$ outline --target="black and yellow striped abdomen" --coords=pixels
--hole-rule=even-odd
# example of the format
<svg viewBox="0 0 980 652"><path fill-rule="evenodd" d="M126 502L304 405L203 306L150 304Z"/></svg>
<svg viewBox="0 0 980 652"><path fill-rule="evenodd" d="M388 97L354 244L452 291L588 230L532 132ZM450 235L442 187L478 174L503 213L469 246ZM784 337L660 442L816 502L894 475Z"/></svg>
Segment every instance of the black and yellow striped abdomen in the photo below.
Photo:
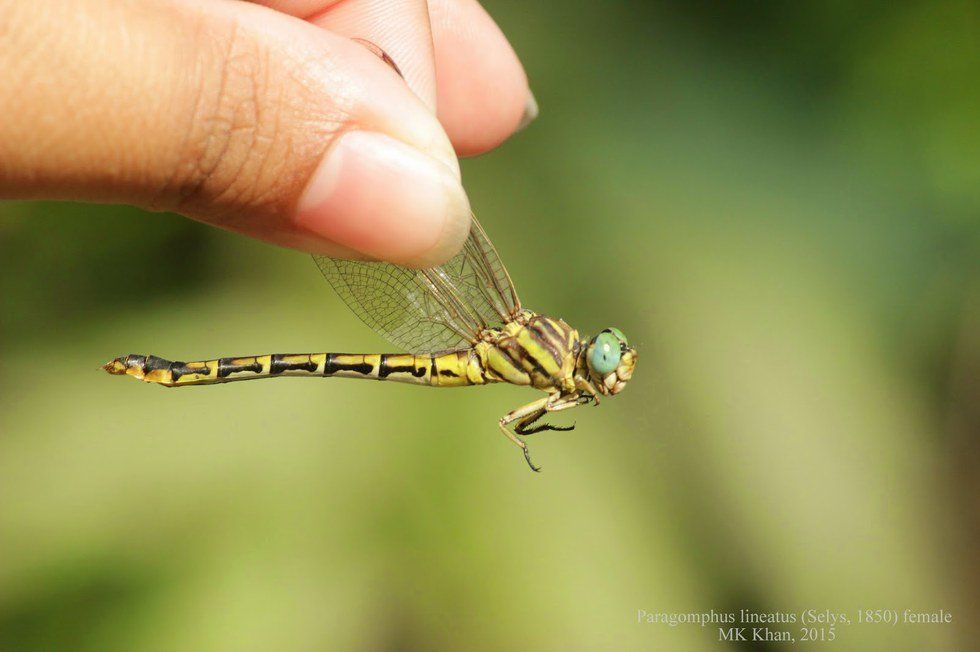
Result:
<svg viewBox="0 0 980 652"><path fill-rule="evenodd" d="M150 355L131 355L114 359L102 367L108 372L166 386L205 385L245 380L291 376L363 378L438 387L450 387L505 382L550 391L569 392L575 389L574 374L579 341L578 333L563 321L523 311L519 317L498 329L487 329L473 347L439 354L349 354L341 353L273 354L244 357L232 357L190 362L174 361Z"/></svg>
<svg viewBox="0 0 980 652"><path fill-rule="evenodd" d="M437 355L316 353L312 354L273 354L245 357L224 358L192 362L172 361L155 356L131 355L114 359L102 367L108 372L117 375L128 375L144 381L171 387L190 385L214 384L244 380L290 376L363 378L441 387L451 387L496 382L484 373L482 362L473 350L462 350Z"/></svg>

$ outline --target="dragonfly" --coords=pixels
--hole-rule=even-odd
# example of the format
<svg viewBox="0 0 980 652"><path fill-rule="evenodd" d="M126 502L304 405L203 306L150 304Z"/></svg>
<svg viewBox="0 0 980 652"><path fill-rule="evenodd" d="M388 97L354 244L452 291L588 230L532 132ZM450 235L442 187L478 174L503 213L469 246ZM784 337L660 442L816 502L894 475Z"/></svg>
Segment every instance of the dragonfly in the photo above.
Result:
<svg viewBox="0 0 980 652"><path fill-rule="evenodd" d="M599 405L600 397L618 394L632 377L638 354L620 330L608 327L587 340L563 320L538 314L523 307L510 276L476 217L461 252L441 266L419 270L384 262L349 260L313 255L318 268L347 305L365 323L403 352L364 354L336 353L271 354L184 362L137 354L115 358L102 366L109 374L130 376L143 381L169 387L208 385L254 379L288 377L361 378L442 388L507 383L542 390L547 395L510 411L498 420L499 429L520 448L529 467L536 472L541 469L532 462L525 437L544 431L569 431L575 427L539 422L545 415L589 404Z"/></svg>

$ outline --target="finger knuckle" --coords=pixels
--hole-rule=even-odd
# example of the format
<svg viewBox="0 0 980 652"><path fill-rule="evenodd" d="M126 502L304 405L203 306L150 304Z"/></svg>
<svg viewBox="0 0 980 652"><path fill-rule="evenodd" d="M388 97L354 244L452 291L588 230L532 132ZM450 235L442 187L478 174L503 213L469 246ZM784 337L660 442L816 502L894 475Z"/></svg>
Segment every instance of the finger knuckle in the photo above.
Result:
<svg viewBox="0 0 980 652"><path fill-rule="evenodd" d="M276 204L284 194L279 188L284 180L281 168L289 159L288 151L293 145L283 116L282 89L274 70L270 53L261 40L250 37L237 25L232 24L218 34L212 26L200 34L208 43L201 73L193 86L183 141L179 147L174 171L162 194L169 209L192 214L204 210L212 218L232 226L236 220L247 219L249 212L276 210Z"/></svg>

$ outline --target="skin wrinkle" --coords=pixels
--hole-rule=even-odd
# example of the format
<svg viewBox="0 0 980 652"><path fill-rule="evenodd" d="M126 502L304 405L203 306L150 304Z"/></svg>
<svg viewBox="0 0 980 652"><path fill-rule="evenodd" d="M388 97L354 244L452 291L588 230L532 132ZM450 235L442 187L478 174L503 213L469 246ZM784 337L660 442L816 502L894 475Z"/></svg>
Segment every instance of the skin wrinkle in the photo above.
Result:
<svg viewBox="0 0 980 652"><path fill-rule="evenodd" d="M251 181L259 182L263 180L260 175L243 174L257 156L260 161L268 156L268 147L265 152L257 146L261 143L262 118L258 98L263 96L263 84L261 80L262 60L269 61L261 55L266 51L234 53L237 48L233 47L232 54L227 60L226 70L233 74L231 86L224 87L242 91L240 95L233 92L229 95L228 117L229 131L226 147L220 154L207 181L219 176L224 177L215 183L215 193L208 203L218 207L244 205L252 205L247 199ZM240 214L225 215L225 210L217 214L224 220L235 220ZM221 164L221 160L230 158L232 162L228 171ZM244 185L239 181L243 178L247 180ZM243 149L245 154L238 155Z"/></svg>
<svg viewBox="0 0 980 652"><path fill-rule="evenodd" d="M291 79L313 99L320 97L324 88L332 88L331 101L331 111L335 116L326 121L337 126L347 124L356 124L355 117L356 98L364 96L366 89L364 83L355 76L344 74L334 63L332 59L323 57L321 53L313 53L297 58L290 52L285 52L289 58L298 61L296 65L287 67ZM321 110L318 102L313 102L310 106ZM336 126L329 132L336 133ZM325 122L323 119L315 122Z"/></svg>
<svg viewBox="0 0 980 652"><path fill-rule="evenodd" d="M287 153L284 157L278 158L271 156L264 156L259 159L258 168L256 173L258 178L280 178L270 168L275 165L278 159L280 169L284 160L289 160L288 153L292 150L291 141L286 132L281 129L282 123L281 119L283 111L279 110L271 111L272 119L269 123L268 134L261 132L261 126L266 123L264 110L261 103L257 103L255 109L256 119L260 129L256 137L256 143L272 149L277 139L282 138L282 144ZM271 98L273 107L285 104L281 85L274 85L271 78L272 62L270 51L264 50L264 58L262 87L271 90L267 95ZM253 197L253 203L263 208L269 204L274 196L271 188L256 188Z"/></svg>
<svg viewBox="0 0 980 652"><path fill-rule="evenodd" d="M193 109L185 114L179 111L171 112L180 115L187 115L184 119L185 125L177 130L181 135L181 141L177 147L178 155L170 173L161 183L158 191L150 195L147 206L152 210L172 210L172 206L179 204L179 200L170 200L171 193L180 198L180 187L184 184L179 180L182 175L182 167L196 165L196 159L182 154L190 151L193 131L204 113L206 90L209 85L206 76L199 75L194 94ZM209 23L197 14L193 23L193 41L204 43L213 43L213 40L203 38L208 32Z"/></svg>
<svg viewBox="0 0 980 652"><path fill-rule="evenodd" d="M284 96L280 104L288 109L290 117L295 124L301 125L301 132L309 136L299 141L290 138L285 141L286 151L281 160L309 160L313 162L306 170L288 169L293 173L289 184L294 187L305 188L320 162L327 156L328 148L324 145L335 143L345 128L356 128L359 124L353 117L351 96L335 97L339 101L331 102L329 111L324 111L314 99L321 94L322 82L311 81L312 75L302 72L315 65L323 69L323 60L311 58L296 65L288 67L290 78L300 82L296 86L309 94L309 98ZM302 192L293 192L285 209L285 214L294 215ZM280 110L277 114L277 126L284 112ZM311 116L310 106L320 109ZM315 148L317 152L305 152Z"/></svg>
<svg viewBox="0 0 980 652"><path fill-rule="evenodd" d="M183 167L189 171L177 184L175 190L176 203L170 210L180 211L192 203L194 199L201 195L205 184L213 172L213 164L207 163L207 156L214 142L221 136L220 154L228 149L227 139L231 136L227 131L223 134L215 129L226 92L228 72L226 63L222 63L215 99L208 97L207 92L211 86L209 76L205 75L201 80L200 97L207 98L196 104L204 109L193 116L193 125L203 125L203 133L198 136L201 140L194 138L189 139L190 146L179 158L178 168ZM238 25L233 21L229 34L217 43L226 41L228 45L222 48L222 55L226 55L233 51ZM218 56L218 61L228 62L227 56ZM220 161L220 155L215 160Z"/></svg>
<svg viewBox="0 0 980 652"><path fill-rule="evenodd" d="M209 141L204 148L203 164L197 171L199 182L193 193L184 198L180 208L191 212L202 202L226 229L241 230L263 224L266 217L277 217L262 230L272 230L275 222L281 222L284 211L277 210L293 180L287 175L274 173L273 166L283 168L289 160L289 154L297 152L292 131L282 129L282 125L295 123L284 119L284 114L294 115L293 102L288 101L284 85L274 83L273 62L278 60L269 49L240 34L237 27L228 48L214 117L209 120ZM241 204L253 207L247 214L237 209Z"/></svg>
<svg viewBox="0 0 980 652"><path fill-rule="evenodd" d="M228 39L228 52L221 60L221 79L214 113L208 121L208 140L203 151L205 155L199 162L199 178L189 194L182 195L181 207L192 206L196 199L220 198L225 189L218 189L215 194L208 186L221 168L221 164L226 160L235 139L235 114L238 110L236 93L239 79L247 79L247 76L233 75L235 71L235 50L241 28L237 21L232 21L232 29ZM215 139L218 143L217 150L212 156L208 156L214 149ZM244 162L238 164L239 172ZM230 111L230 115L226 116L225 111Z"/></svg>
<svg viewBox="0 0 980 652"><path fill-rule="evenodd" d="M359 125L355 117L355 97L362 96L366 88L355 79L351 80L341 73L331 59L326 59L317 53L298 58L288 51L286 54L290 60L295 60L296 64L287 67L287 73L298 88L302 89L308 96L302 98L304 102L293 110L300 116L308 116L313 108L317 112L311 117L302 119L304 126L324 125L318 130L318 136L322 138L321 142L333 137L343 125ZM323 95L322 88L334 88L328 112L315 99ZM336 89L351 89L345 92L337 92Z"/></svg>

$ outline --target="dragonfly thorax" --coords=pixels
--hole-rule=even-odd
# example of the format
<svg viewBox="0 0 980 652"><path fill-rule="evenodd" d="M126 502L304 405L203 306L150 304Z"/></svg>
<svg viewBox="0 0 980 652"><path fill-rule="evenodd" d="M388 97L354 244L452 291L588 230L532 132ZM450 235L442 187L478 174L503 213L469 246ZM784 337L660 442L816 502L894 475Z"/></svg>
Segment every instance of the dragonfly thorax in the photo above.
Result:
<svg viewBox="0 0 980 652"><path fill-rule="evenodd" d="M529 386L548 391L572 392L575 388L576 355L581 347L578 332L562 320L535 314L527 310L523 310L499 329L488 330L484 334L484 340L478 343L475 347L491 380Z"/></svg>

